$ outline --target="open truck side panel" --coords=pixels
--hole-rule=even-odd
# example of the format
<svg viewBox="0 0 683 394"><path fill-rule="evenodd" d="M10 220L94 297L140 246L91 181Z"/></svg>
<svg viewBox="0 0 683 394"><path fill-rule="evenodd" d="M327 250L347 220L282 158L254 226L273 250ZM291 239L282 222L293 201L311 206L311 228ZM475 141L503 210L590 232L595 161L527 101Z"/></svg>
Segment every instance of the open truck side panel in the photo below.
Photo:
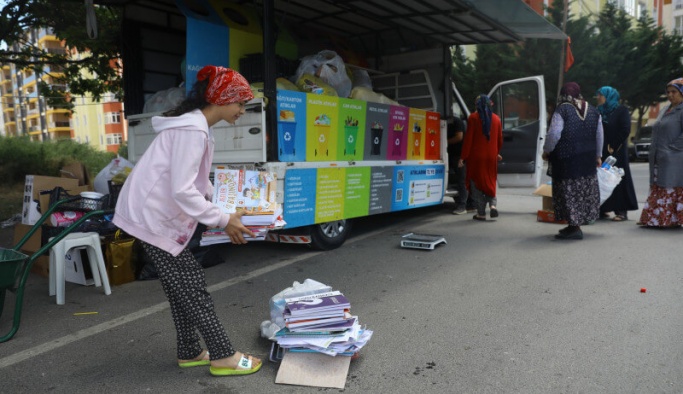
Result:
<svg viewBox="0 0 683 394"><path fill-rule="evenodd" d="M324 249L341 246L350 229L351 218L442 204L448 177L445 118L452 115L452 94L450 45L519 41L535 34L561 39L564 35L518 0L484 0L475 3L462 0L438 3L414 0L371 0L339 2L330 0L248 1L194 0L136 0L125 2L125 34L137 38L136 47L124 54L126 97L126 114L130 123L129 157L134 163L155 136L148 123L152 114L142 114L141 102L155 92L178 85L171 67L178 67L185 57L184 75L189 87L198 68L208 63L236 68L252 82L263 82L263 97L250 102L246 114L234 126L221 121L217 126L215 164L261 168L278 175L277 199L283 206L288 231L276 240L288 239L292 232L305 234L295 239L311 242ZM545 106L542 77L499 87L499 106L505 126L504 160L501 173L513 179L511 185L531 185L540 165L539 138L544 132ZM399 103L389 104L276 89L276 81L293 62L324 49L336 50L353 69L369 70L374 89ZM183 37L183 45L166 41L163 37ZM261 60L254 63L241 62L244 58Z"/></svg>

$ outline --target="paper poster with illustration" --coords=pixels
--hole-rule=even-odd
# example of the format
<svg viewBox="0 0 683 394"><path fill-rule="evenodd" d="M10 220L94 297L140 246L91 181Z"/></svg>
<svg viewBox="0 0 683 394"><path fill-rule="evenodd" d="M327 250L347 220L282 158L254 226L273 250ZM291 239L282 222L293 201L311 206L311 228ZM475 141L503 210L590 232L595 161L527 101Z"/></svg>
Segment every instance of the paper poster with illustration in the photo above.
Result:
<svg viewBox="0 0 683 394"><path fill-rule="evenodd" d="M230 169L221 167L217 167L214 172L214 193L213 202L220 207L225 213L233 213L240 209L244 210L249 214L262 215L268 215L276 213L277 209L276 195L276 179L273 174L263 171L258 171L239 169Z"/></svg>

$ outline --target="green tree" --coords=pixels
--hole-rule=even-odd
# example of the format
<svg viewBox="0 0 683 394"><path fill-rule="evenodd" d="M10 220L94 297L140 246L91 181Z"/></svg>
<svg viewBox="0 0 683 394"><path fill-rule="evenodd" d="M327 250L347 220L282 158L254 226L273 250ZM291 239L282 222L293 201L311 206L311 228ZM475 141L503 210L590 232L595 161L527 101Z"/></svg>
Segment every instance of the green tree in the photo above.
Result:
<svg viewBox="0 0 683 394"><path fill-rule="evenodd" d="M569 15L565 29L572 42L571 48L575 59L573 66L563 76L563 81L574 81L580 84L585 98L590 100L601 86L609 85L619 90L623 101L633 111L638 111L638 125L642 121L651 105L662 101L665 83L680 76L681 62L683 55L683 38L675 34L670 34L655 25L651 17L645 14L635 23L626 12L608 2L599 15L585 15L577 18ZM476 51L477 59L473 60L454 56L454 78L464 74L470 81L457 83L461 93L468 101L477 94L486 91L502 80L533 75L543 75L546 87L546 98L553 102L557 94L558 79L560 74L561 40L529 39L516 44L502 45L478 45ZM563 0L555 0L548 10L549 20L560 28L563 20Z"/></svg>
<svg viewBox="0 0 683 394"><path fill-rule="evenodd" d="M89 95L98 101L105 92L113 92L120 98L122 94L121 66L118 62L121 47L120 38L120 30L122 15L120 9L97 6L90 10L86 9L83 1L23 0L7 0L0 13L0 38L7 46L0 49L0 65L13 63L19 68L33 69L37 74L50 73L47 69L60 71L51 75L55 83L68 85L68 91L58 87L50 86L40 80L38 88L50 106L74 109L69 100L70 95ZM65 41L68 50L64 53L46 51L29 44L24 35L32 28L48 27L53 29L56 37ZM97 25L96 37L90 35L86 29L85 20L87 11L93 11Z"/></svg>

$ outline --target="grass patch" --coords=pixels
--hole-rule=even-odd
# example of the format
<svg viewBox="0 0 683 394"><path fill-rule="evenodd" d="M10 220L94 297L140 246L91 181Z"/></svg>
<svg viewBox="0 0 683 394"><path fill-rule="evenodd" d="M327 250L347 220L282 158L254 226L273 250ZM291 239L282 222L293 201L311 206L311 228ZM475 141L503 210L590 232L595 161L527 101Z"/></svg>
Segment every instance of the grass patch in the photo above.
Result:
<svg viewBox="0 0 683 394"><path fill-rule="evenodd" d="M21 213L23 204L23 192L24 182L9 184L4 183L0 184L0 221L3 221L12 217L13 215Z"/></svg>
<svg viewBox="0 0 683 394"><path fill-rule="evenodd" d="M28 137L0 137L0 220L5 220L22 211L23 201L23 188L26 175L60 176L59 170L65 165L71 162L76 161L83 163L87 169L92 182L98 173L116 157L114 153L100 151L85 143L79 143L68 139L42 142L31 141ZM122 149L123 158L128 150Z"/></svg>

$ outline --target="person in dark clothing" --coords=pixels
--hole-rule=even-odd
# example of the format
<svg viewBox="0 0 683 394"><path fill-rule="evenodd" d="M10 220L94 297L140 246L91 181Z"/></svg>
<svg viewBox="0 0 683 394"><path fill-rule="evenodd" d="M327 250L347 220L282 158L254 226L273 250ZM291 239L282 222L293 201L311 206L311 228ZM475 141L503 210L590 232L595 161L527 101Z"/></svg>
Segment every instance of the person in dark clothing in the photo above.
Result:
<svg viewBox="0 0 683 394"><path fill-rule="evenodd" d="M631 118L627 107L619 104L620 95L617 90L609 86L603 86L597 92L598 111L601 113L604 135L602 158L603 163L608 156L612 156L617 159L616 166L624 170L624 175L610 196L600 207L601 218L609 218L608 212L614 212L613 221L623 221L628 219L627 212L639 209L632 178L629 163L627 141L631 127Z"/></svg>
<svg viewBox="0 0 683 394"><path fill-rule="evenodd" d="M553 206L556 220L565 220L570 224L555 235L555 239L583 239L582 224L596 220L599 215L600 199L596 168L600 166L603 141L603 133L601 117L597 109L586 102L581 95L579 85L570 81L562 87L557 107L553 115L543 148L543 159L548 160L551 173Z"/></svg>
<svg viewBox="0 0 683 394"><path fill-rule="evenodd" d="M468 193L465 184L465 167L458 167L458 162L462 148L462 141L464 137L465 128L464 123L459 117L455 116L448 121L447 132L447 139L448 145L447 150L449 158L449 168L453 177L450 182L458 193L454 198L456 206L452 214L459 215L467 213L467 209Z"/></svg>

